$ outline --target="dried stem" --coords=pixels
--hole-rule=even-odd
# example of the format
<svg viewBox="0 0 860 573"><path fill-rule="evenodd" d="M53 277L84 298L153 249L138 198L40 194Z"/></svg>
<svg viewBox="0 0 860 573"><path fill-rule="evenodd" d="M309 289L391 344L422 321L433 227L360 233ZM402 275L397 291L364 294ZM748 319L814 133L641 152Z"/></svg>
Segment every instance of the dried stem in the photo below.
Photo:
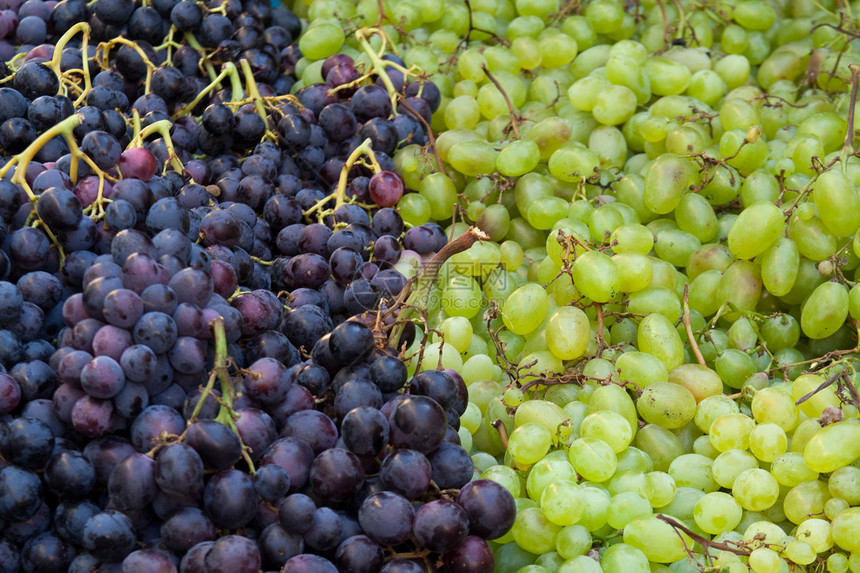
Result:
<svg viewBox="0 0 860 573"><path fill-rule="evenodd" d="M679 530L704 547L725 551L741 556L749 556L752 551L730 545L729 542L716 542L699 535L676 520L663 514L656 514L657 518L673 527L674 529Z"/></svg>
<svg viewBox="0 0 860 573"><path fill-rule="evenodd" d="M685 284L683 295L683 314L682 321L693 352L698 362L701 366L706 366L706 362L700 350L694 335L691 324L689 304L689 284Z"/></svg>
<svg viewBox="0 0 860 573"><path fill-rule="evenodd" d="M482 64L481 67L484 73L499 91L503 97L507 107L508 107L511 123L512 131L517 139L521 138L519 127L514 108L509 96L501 85L497 80L490 72L485 64Z"/></svg>

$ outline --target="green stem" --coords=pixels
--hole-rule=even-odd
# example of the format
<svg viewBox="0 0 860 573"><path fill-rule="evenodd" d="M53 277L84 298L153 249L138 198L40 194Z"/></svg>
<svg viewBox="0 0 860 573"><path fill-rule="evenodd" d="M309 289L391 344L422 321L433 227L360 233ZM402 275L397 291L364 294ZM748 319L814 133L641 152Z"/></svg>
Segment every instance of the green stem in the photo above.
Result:
<svg viewBox="0 0 860 573"><path fill-rule="evenodd" d="M259 91L249 63L246 59L240 59L240 65L244 76L246 88L249 98L253 101L257 114L261 117L269 132L269 120L263 104L263 99Z"/></svg>
<svg viewBox="0 0 860 573"><path fill-rule="evenodd" d="M11 167L17 164L12 180L13 183L21 183L30 200L35 204L36 198L26 181L25 176L27 167L41 148L57 135L69 136L77 126L81 125L84 117L80 114L75 114L59 122L41 134L23 151L9 160L0 170L0 178L5 177Z"/></svg>
<svg viewBox="0 0 860 573"><path fill-rule="evenodd" d="M209 85L205 88L189 103L181 108L173 114L174 120L191 112L208 93L219 86L221 81L229 76L231 80L231 85L235 85L239 80L237 67L232 62L228 62L223 66L222 70L212 81ZM241 82L239 82L240 89L241 91Z"/></svg>
<svg viewBox="0 0 860 573"><path fill-rule="evenodd" d="M371 62L373 70L382 80L390 97L393 111L397 109L397 91L392 81L385 68L387 63L376 52L370 44L368 40L367 32L372 32L372 30L362 28L355 32L355 36L362 48L368 56Z"/></svg>
<svg viewBox="0 0 860 573"><path fill-rule="evenodd" d="M172 121L167 119L157 121L142 129L134 139L128 144L127 149L134 147L140 147L145 139L151 135L156 134L161 135L165 142L166 149L168 153L170 164L177 173L184 174L185 170L183 165L176 154L170 133L170 129L172 125Z"/></svg>

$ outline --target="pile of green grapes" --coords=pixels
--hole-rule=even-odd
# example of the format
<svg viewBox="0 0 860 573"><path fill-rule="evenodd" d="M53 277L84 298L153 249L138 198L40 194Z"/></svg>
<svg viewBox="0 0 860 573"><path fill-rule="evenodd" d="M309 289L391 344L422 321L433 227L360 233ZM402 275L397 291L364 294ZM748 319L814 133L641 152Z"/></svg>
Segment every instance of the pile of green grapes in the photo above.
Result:
<svg viewBox="0 0 860 573"><path fill-rule="evenodd" d="M380 64L366 47L400 55L409 74L431 79L443 96L430 124L431 146L402 146L393 159L408 191L396 206L409 227L437 221L455 238L474 225L491 237L445 261L424 293L412 315L424 335L403 352L414 368L456 369L468 386L470 403L461 420L460 439L473 456L475 475L499 481L517 498L518 514L513 530L493 543L497 572L552 573L727 572L860 571L860 428L857 384L860 246L860 167L855 112L860 54L860 3L843 0L359 0L315 0L293 6L307 21L295 89L320 82L323 59L338 52L353 56L359 70ZM407 277L416 276L424 258L405 251L396 267Z"/></svg>

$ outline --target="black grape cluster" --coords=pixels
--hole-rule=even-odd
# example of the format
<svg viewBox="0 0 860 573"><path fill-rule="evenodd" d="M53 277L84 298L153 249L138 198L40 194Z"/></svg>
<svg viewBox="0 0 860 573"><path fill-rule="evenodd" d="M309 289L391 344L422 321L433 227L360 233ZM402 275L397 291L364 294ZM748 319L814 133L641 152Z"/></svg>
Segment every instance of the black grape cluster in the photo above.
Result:
<svg viewBox="0 0 860 573"><path fill-rule="evenodd" d="M322 67L326 83L304 87L292 98L300 22L288 9L253 0L218 2L105 0L52 2L0 0L0 57L21 56L25 63L0 70L9 78L0 89L0 451L0 572L224 573L358 571L397 573L445 568L452 573L492 571L494 558L486 542L508 531L516 514L512 496L495 482L473 479L472 462L455 432L468 397L457 372L423 371L407 381L407 368L372 327L372 311L389 307L408 282L395 267L405 256L424 261L448 242L440 226L428 224L407 229L393 206L404 192L391 157L400 146L427 142L424 127L440 100L435 85L390 72L399 105L374 77L362 81L351 57L334 55ZM372 157L374 167L349 161L359 151ZM407 329L397 345L410 344L415 331ZM209 84L223 69L221 86Z"/></svg>

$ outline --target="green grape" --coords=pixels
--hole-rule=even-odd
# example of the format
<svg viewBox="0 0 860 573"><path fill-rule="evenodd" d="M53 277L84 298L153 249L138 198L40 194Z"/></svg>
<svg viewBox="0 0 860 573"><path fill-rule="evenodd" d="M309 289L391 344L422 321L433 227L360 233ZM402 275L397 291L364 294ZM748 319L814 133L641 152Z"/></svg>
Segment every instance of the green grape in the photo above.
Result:
<svg viewBox="0 0 860 573"><path fill-rule="evenodd" d="M615 208L615 203L601 206L593 210L590 214L588 223L591 237L596 243L606 243L613 230L625 223L620 211Z"/></svg>
<svg viewBox="0 0 860 573"><path fill-rule="evenodd" d="M624 543L618 543L609 547L603 554L600 560L600 566L602 570L607 573L649 573L652 571L645 553L632 545Z"/></svg>
<svg viewBox="0 0 860 573"><path fill-rule="evenodd" d="M668 371L662 362L656 357L648 353L636 351L630 351L622 354L616 361L615 365L619 372L619 379L623 382L631 381L641 388L645 387L656 382L665 382L668 378Z"/></svg>
<svg viewBox="0 0 860 573"><path fill-rule="evenodd" d="M679 95L685 92L691 83L692 75L689 69L684 65L662 56L654 56L647 59L644 66L646 72L650 78L652 91L655 95L663 96L674 95Z"/></svg>
<svg viewBox="0 0 860 573"><path fill-rule="evenodd" d="M711 492L700 498L696 503L694 510L695 523L705 532L713 535L733 530L741 522L743 510L731 495L723 492Z"/></svg>
<svg viewBox="0 0 860 573"><path fill-rule="evenodd" d="M472 277L457 274L449 280L442 292L440 298L441 307L449 316L470 318L476 315L481 308L482 295L478 282Z"/></svg>
<svg viewBox="0 0 860 573"><path fill-rule="evenodd" d="M646 492L648 500L652 507L662 507L671 502L675 494L676 486L674 480L668 473L661 471L653 471L646 474L647 484L647 488Z"/></svg>
<svg viewBox="0 0 860 573"><path fill-rule="evenodd" d="M604 571L598 562L590 556L582 555L581 556L577 556L567 561L559 568L558 573L603 573Z"/></svg>
<svg viewBox="0 0 860 573"><path fill-rule="evenodd" d="M656 233L656 241L654 246L654 250L657 256L675 266L680 267L686 264L692 254L702 246L700 240L693 235L679 229L668 229Z"/></svg>
<svg viewBox="0 0 860 573"><path fill-rule="evenodd" d="M704 456L697 454L683 454L671 462L667 472L675 481L678 487L693 488L705 493L716 491L719 487L713 477L712 470L712 466L713 460Z"/></svg>
<svg viewBox="0 0 860 573"><path fill-rule="evenodd" d="M561 407L549 401L544 400L532 399L520 406L517 410L514 416L514 424L517 426L527 423L536 423L545 427L554 436L554 442L560 428L568 418Z"/></svg>
<svg viewBox="0 0 860 573"><path fill-rule="evenodd" d="M740 413L725 414L715 419L712 423L708 433L712 444L718 451L723 452L732 449L746 450L749 445L749 435L755 425L754 421L748 417Z"/></svg>
<svg viewBox="0 0 860 573"><path fill-rule="evenodd" d="M728 233L728 246L731 252L739 259L749 259L753 258L769 249L780 237L784 228L784 215L781 210L771 202L763 201L751 205L742 211Z"/></svg>
<svg viewBox="0 0 860 573"><path fill-rule="evenodd" d="M849 569L849 558L843 553L834 553L827 557L826 564L828 573L846 573Z"/></svg>
<svg viewBox="0 0 860 573"><path fill-rule="evenodd" d="M850 505L855 506L860 504L860 468L853 466L844 466L834 471L830 476L828 483L828 488L831 495L835 498L840 498L846 500Z"/></svg>
<svg viewBox="0 0 860 573"><path fill-rule="evenodd" d="M530 205L527 210L525 216L528 221L535 229L546 230L552 229L557 222L565 218L568 212L569 204L565 199L558 197L545 197L537 200Z"/></svg>
<svg viewBox="0 0 860 573"><path fill-rule="evenodd" d="M634 252L646 255L650 252L653 247L654 239L653 233L646 227L638 223L629 223L616 228L611 235L611 242L616 253Z"/></svg>
<svg viewBox="0 0 860 573"><path fill-rule="evenodd" d="M585 510L585 503L579 486L574 481L566 480L557 480L546 486L540 496L540 503L541 509L548 520L558 525L565 526L571 526L577 523Z"/></svg>
<svg viewBox="0 0 860 573"><path fill-rule="evenodd" d="M625 418L632 428L638 427L638 421L635 406L631 397L622 387L616 384L599 385L593 390L588 400L588 404L587 413L589 414L603 410L611 410L619 413Z"/></svg>
<svg viewBox="0 0 860 573"><path fill-rule="evenodd" d="M811 469L806 463L802 452L791 451L777 457L771 464L771 471L777 481L783 486L792 487L805 481L818 479L819 473Z"/></svg>
<svg viewBox="0 0 860 573"><path fill-rule="evenodd" d="M785 432L779 425L772 423L758 424L750 434L750 451L754 454L756 458L764 462L771 462L781 455L785 453L787 449L788 441Z"/></svg>
<svg viewBox="0 0 860 573"><path fill-rule="evenodd" d="M654 213L663 214L672 212L678 204L683 194L687 192L690 183L695 174L692 164L688 159L667 154L659 157L651 164L645 176L643 201L645 206Z"/></svg>
<svg viewBox="0 0 860 573"><path fill-rule="evenodd" d="M818 418L827 406L839 408L841 403L832 385L816 391L820 385L824 383L825 379L822 375L804 374L796 379L792 385L791 392L792 399L796 402L806 395L810 396L798 406L805 415L811 418Z"/></svg>
<svg viewBox="0 0 860 573"><path fill-rule="evenodd" d="M448 176L443 173L433 173L425 176L421 181L419 188L420 195L426 200L429 207L430 215L434 220L442 220L450 217L454 206L457 202L457 191L453 182ZM422 215L427 211L421 211ZM404 198L409 197L408 193Z"/></svg>
<svg viewBox="0 0 860 573"><path fill-rule="evenodd" d="M754 310L761 296L762 284L759 266L749 261L736 261L727 268L721 277L718 294L721 300L731 303L740 310ZM724 315L731 320L738 317L737 313L731 312Z"/></svg>
<svg viewBox="0 0 860 573"><path fill-rule="evenodd" d="M783 564L782 560L777 552L766 547L758 547L752 551L749 557L749 565L753 573L778 573Z"/></svg>
<svg viewBox="0 0 860 573"><path fill-rule="evenodd" d="M311 60L321 60L338 52L345 41L344 30L333 23L317 23L305 32L299 40L299 45L302 55Z"/></svg>
<svg viewBox="0 0 860 573"><path fill-rule="evenodd" d="M835 253L838 248L838 240L825 226L820 217L814 215L808 219L804 219L795 212L789 222L789 237L796 242L801 255L817 262L826 259Z"/></svg>
<svg viewBox="0 0 860 573"><path fill-rule="evenodd" d="M849 420L835 423L822 428L813 435L803 450L804 459L811 470L823 473L829 473L849 464L860 456L860 425L853 421Z"/></svg>
<svg viewBox="0 0 860 573"><path fill-rule="evenodd" d="M431 206L429 201L422 195L418 193L407 193L402 197L397 206L403 220L411 226L416 226L421 225L429 221L431 216Z"/></svg>
<svg viewBox="0 0 860 573"><path fill-rule="evenodd" d="M735 480L740 473L748 469L756 468L760 467L755 457L748 452L740 449L729 449L717 455L713 462L712 470L715 481L722 487L729 489L733 486Z"/></svg>
<svg viewBox="0 0 860 573"><path fill-rule="evenodd" d="M783 389L771 387L757 391L753 397L751 404L751 412L757 424L776 424L785 432L789 432L794 429L799 419L799 411L790 394Z"/></svg>
<svg viewBox="0 0 860 573"><path fill-rule="evenodd" d="M549 485L558 481L576 481L576 473L567 459L565 452L561 451L554 451L532 466L529 470L529 474L526 480L526 490L530 498L539 502L545 488Z"/></svg>
<svg viewBox="0 0 860 573"><path fill-rule="evenodd" d="M718 297L718 293L722 277L722 272L717 269L710 269L702 272L695 277L690 284L689 291L689 304L690 308L697 311L705 317L715 314L722 304Z"/></svg>
<svg viewBox="0 0 860 573"><path fill-rule="evenodd" d="M628 293L641 292L647 287L651 280L652 270L652 266L648 257L641 253L632 251L614 254L612 258L619 270L619 291Z"/></svg>
<svg viewBox="0 0 860 573"><path fill-rule="evenodd" d="M767 318L760 326L760 332L762 340L770 351L774 353L786 348L793 348L799 340L800 332L800 327L798 322L792 315L781 313L775 316Z"/></svg>
<svg viewBox="0 0 860 573"><path fill-rule="evenodd" d="M691 393L697 404L691 419L698 417L702 402L709 397L718 395L722 393L722 382L719 376L714 370L699 364L681 364L668 373L667 380L671 383L681 386Z"/></svg>
<svg viewBox="0 0 860 573"><path fill-rule="evenodd" d="M541 554L554 550L556 537L561 529L561 527L549 521L539 508L533 507L518 512L511 531L514 540L521 548L534 554Z"/></svg>
<svg viewBox="0 0 860 573"><path fill-rule="evenodd" d="M684 362L684 346L679 335L672 322L661 314L654 313L647 316L640 322L637 340L639 350L653 355L660 359L669 371Z"/></svg>
<svg viewBox="0 0 860 573"><path fill-rule="evenodd" d="M593 438L578 438L571 445L569 451L569 460L578 474L590 481L599 482L607 480L614 474L617 467L617 456L611 447L601 440Z"/></svg>
<svg viewBox="0 0 860 573"><path fill-rule="evenodd" d="M588 251L578 256L574 262L572 270L574 285L586 297L596 302L607 302L617 294L620 280L618 267L608 255L598 251Z"/></svg>
<svg viewBox="0 0 860 573"><path fill-rule="evenodd" d="M600 124L610 126L622 124L635 114L638 105L636 93L632 90L625 86L610 84L597 94L594 103L592 110L594 117Z"/></svg>
<svg viewBox="0 0 860 573"><path fill-rule="evenodd" d="M822 553L832 548L834 543L835 537L833 530L838 516L831 522L818 518L813 518L807 519L797 526L796 533L796 538L809 544L816 553Z"/></svg>
<svg viewBox="0 0 860 573"><path fill-rule="evenodd" d="M459 371L462 367L463 363L462 358L459 353L453 345L445 343L438 342L436 343L430 343L425 346L423 360L421 364L421 370L434 370L438 368L450 368Z"/></svg>
<svg viewBox="0 0 860 573"><path fill-rule="evenodd" d="M476 97L469 95L459 95L449 102L444 112L445 125L448 130L455 129L470 130L474 130L481 118L480 108Z"/></svg>
<svg viewBox="0 0 860 573"><path fill-rule="evenodd" d="M728 91L734 89L744 84L747 80L751 68L749 60L739 52L728 52L729 54L714 64L714 69L726 83Z"/></svg>
<svg viewBox="0 0 860 573"><path fill-rule="evenodd" d="M745 132L752 127L761 123L757 108L752 104L743 99L730 96L723 103L719 111L721 124L724 130L740 129Z"/></svg>
<svg viewBox="0 0 860 573"><path fill-rule="evenodd" d="M540 159L540 150L537 144L532 141L524 140L518 140L510 143L503 148L496 158L496 169L503 175L511 177L517 177L530 172L536 167Z"/></svg>
<svg viewBox="0 0 860 573"><path fill-rule="evenodd" d="M569 144L555 150L549 159L548 165L550 173L559 180L566 182L577 182L584 178L591 177L599 168L599 156L584 146L573 144Z"/></svg>
<svg viewBox="0 0 860 573"><path fill-rule="evenodd" d="M812 196L818 209L818 213L827 230L837 236L843 237L855 234L860 226L860 197L848 177L836 170L830 170L823 173L816 179L812 189Z"/></svg>
<svg viewBox="0 0 860 573"><path fill-rule="evenodd" d="M568 99L577 109L587 112L591 112L596 105L602 93L609 89L612 85L608 79L592 75L588 75L579 79L572 83L567 92Z"/></svg>
<svg viewBox="0 0 860 573"><path fill-rule="evenodd" d="M833 519L831 526L832 537L835 544L842 549L854 553L860 552L860 508L852 507L842 512Z"/></svg>
<svg viewBox="0 0 860 573"><path fill-rule="evenodd" d="M749 511L762 511L772 506L777 500L779 496L779 484L770 472L759 468L751 468L740 473L733 482L732 494L741 507Z"/></svg>
<svg viewBox="0 0 860 573"><path fill-rule="evenodd" d="M718 228L716 216L712 207L705 198L698 194L689 193L683 195L675 209L675 218L681 230L693 235L701 242L706 242L715 238Z"/></svg>
<svg viewBox="0 0 860 573"><path fill-rule="evenodd" d="M637 493L631 492L622 492L615 495L611 498L607 514L607 522L612 528L621 529L634 520L646 517L651 515L651 506L649 501Z"/></svg>
<svg viewBox="0 0 860 573"><path fill-rule="evenodd" d="M609 445L617 455L621 452L633 441L634 432L627 420L620 414L611 410L600 410L589 414L582 420L579 430L580 437L598 439Z"/></svg>
<svg viewBox="0 0 860 573"><path fill-rule="evenodd" d="M507 534L508 539L494 550L494 558L498 565L499 573L516 573L521 568L535 563L536 555L523 549L516 543L512 542L513 538L510 534Z"/></svg>
<svg viewBox="0 0 860 573"><path fill-rule="evenodd" d="M656 424L669 429L681 428L693 419L696 411L696 400L692 393L683 386L669 382L655 382L645 387L637 401L637 410L644 421L650 424Z"/></svg>
<svg viewBox="0 0 860 573"><path fill-rule="evenodd" d="M639 475L645 475L641 472L651 472L654 468L654 461L644 452L638 448L633 446L629 446L622 451L618 453L618 472L629 472ZM620 491L627 491L625 490L617 490ZM610 485L610 492L612 491Z"/></svg>
<svg viewBox="0 0 860 573"><path fill-rule="evenodd" d="M467 429L470 433L474 434L480 425L482 416L481 411L477 405L471 402L469 402L464 413L461 416L461 427Z"/></svg>
<svg viewBox="0 0 860 573"><path fill-rule="evenodd" d="M572 37L554 28L547 28L541 32L538 38L538 47L542 57L541 61L544 68L558 68L568 65L575 57L578 51L578 46L576 40Z"/></svg>
<svg viewBox="0 0 860 573"><path fill-rule="evenodd" d="M827 518L831 520L842 511L849 508L850 506L849 502L841 498L830 497L824 504L824 513ZM829 490L829 483L828 488Z"/></svg>
<svg viewBox="0 0 860 573"><path fill-rule="evenodd" d="M720 452L712 446L707 435L702 435L695 439L692 449L693 453L699 454L714 460L719 456Z"/></svg>
<svg viewBox="0 0 860 573"><path fill-rule="evenodd" d="M784 498L783 505L787 519L793 523L798 524L802 522L810 515L816 515L824 513L824 506L830 495L827 488L827 484L819 480L800 483L786 493Z"/></svg>
<svg viewBox="0 0 860 573"><path fill-rule="evenodd" d="M493 146L485 141L476 140L461 142L455 145L449 150L448 161L452 167L461 173L468 176L485 175L492 173L497 169L495 164L498 153Z"/></svg>
<svg viewBox="0 0 860 573"><path fill-rule="evenodd" d="M491 204L486 207L475 221L477 226L483 231L489 235L490 240L499 242L505 237L510 228L510 215L508 210L504 205L498 204ZM514 261L510 259L508 260L511 264L506 264L506 269L513 270L522 263L522 250L520 247L519 260L513 268L510 267ZM516 259L515 255L512 259Z"/></svg>
<svg viewBox="0 0 860 573"><path fill-rule="evenodd" d="M560 556L567 560L569 560L581 555L585 555L592 545L592 537L589 531L583 525L570 525L563 528L559 533L556 539L556 550Z"/></svg>
<svg viewBox="0 0 860 573"><path fill-rule="evenodd" d="M563 360L570 360L581 357L586 351L591 335L591 328L587 317L583 311L575 307L565 306L554 311L547 322L546 335L547 346L554 355Z"/></svg>
<svg viewBox="0 0 860 573"><path fill-rule="evenodd" d="M525 140L533 142L538 145L541 160L547 160L556 151L571 139L572 131L572 127L571 122L566 119L559 117L550 117L540 121L531 128L525 136ZM588 125L595 123L592 118Z"/></svg>
<svg viewBox="0 0 860 573"><path fill-rule="evenodd" d="M649 424L637 432L635 440L636 447L647 453L652 459L656 470L662 471L666 471L673 460L684 453L683 447L675 434L663 427L655 424Z"/></svg>
<svg viewBox="0 0 860 573"><path fill-rule="evenodd" d="M686 93L710 106L715 104L724 96L727 91L727 85L725 81L717 72L710 70L701 70L694 73L691 78L689 87L687 88Z"/></svg>
<svg viewBox="0 0 860 573"><path fill-rule="evenodd" d="M507 299L502 307L502 316L506 327L514 333L522 335L532 332L542 323L547 313L548 301L546 290L536 284L526 284L513 292Z"/></svg>
<svg viewBox="0 0 860 573"><path fill-rule="evenodd" d="M517 427L509 437L508 442L508 452L516 463L527 466L535 463L545 456L552 444L552 434L542 425L531 423L527 423Z"/></svg>
<svg viewBox="0 0 860 573"><path fill-rule="evenodd" d="M635 520L625 526L623 535L624 543L612 547L617 547L625 545L635 547L643 553L647 561L659 563L671 563L679 560L687 555L687 547L691 547L692 541L687 534L674 528L668 523L655 516L650 516ZM666 515L669 519L678 520L676 516ZM647 563L645 571L649 571ZM618 569L619 573L625 569Z"/></svg>
<svg viewBox="0 0 860 573"><path fill-rule="evenodd" d="M542 64L542 54L538 43L536 39L530 36L521 36L513 39L511 46L511 52L517 57L519 64L523 69L530 70L537 68Z"/></svg>
<svg viewBox="0 0 860 573"><path fill-rule="evenodd" d="M803 333L810 338L817 339L823 339L836 332L844 323L848 316L849 304L848 288L841 284L833 282L827 282L818 286L807 299L802 309L800 322Z"/></svg>
<svg viewBox="0 0 860 573"><path fill-rule="evenodd" d="M758 127L754 127L748 131L755 132L751 138L748 132L742 129L730 129L725 131L719 140L719 152L729 165L737 169L744 177L756 170L764 167L768 154L768 147L764 139L758 136L759 132Z"/></svg>

